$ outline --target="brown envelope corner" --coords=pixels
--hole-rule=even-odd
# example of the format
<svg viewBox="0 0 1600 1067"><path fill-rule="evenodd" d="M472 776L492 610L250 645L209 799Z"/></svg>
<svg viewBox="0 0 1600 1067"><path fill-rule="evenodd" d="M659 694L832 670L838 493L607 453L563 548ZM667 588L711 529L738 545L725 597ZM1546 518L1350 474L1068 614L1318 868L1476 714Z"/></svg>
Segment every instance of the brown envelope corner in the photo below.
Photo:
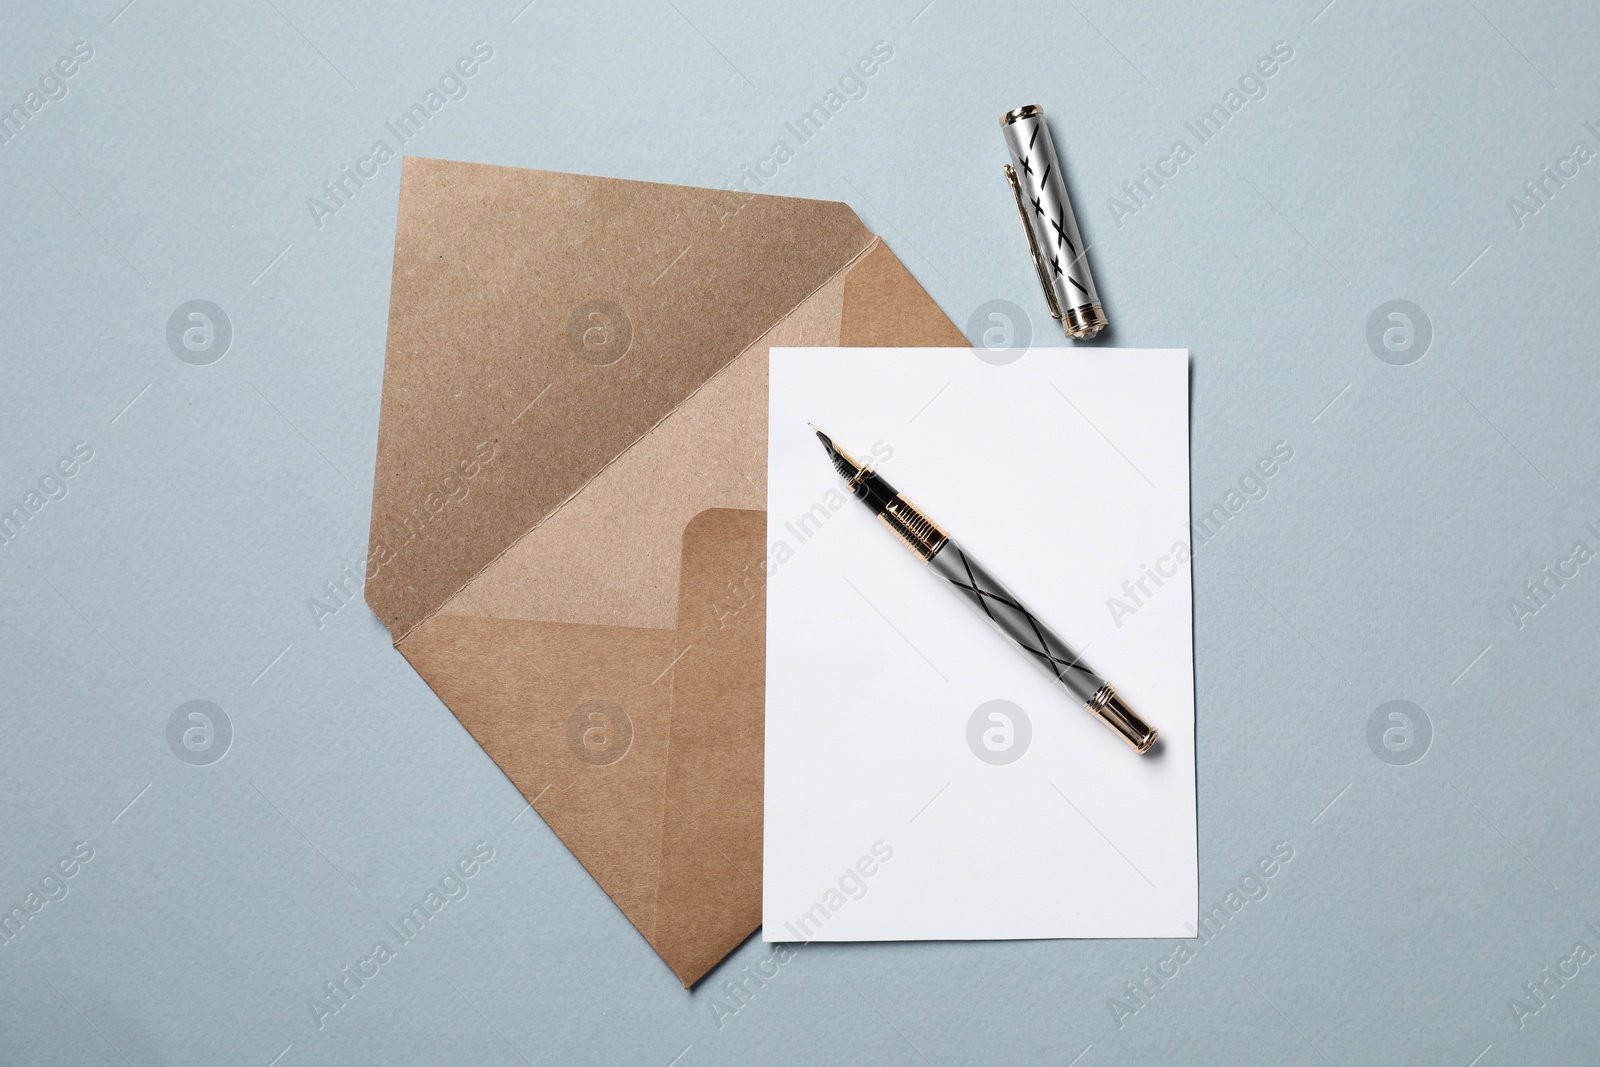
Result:
<svg viewBox="0 0 1600 1067"><path fill-rule="evenodd" d="M688 988L760 925L765 643L767 351L774 346L965 346L968 342L882 241L844 204L407 157L402 173L365 597L402 653Z"/></svg>

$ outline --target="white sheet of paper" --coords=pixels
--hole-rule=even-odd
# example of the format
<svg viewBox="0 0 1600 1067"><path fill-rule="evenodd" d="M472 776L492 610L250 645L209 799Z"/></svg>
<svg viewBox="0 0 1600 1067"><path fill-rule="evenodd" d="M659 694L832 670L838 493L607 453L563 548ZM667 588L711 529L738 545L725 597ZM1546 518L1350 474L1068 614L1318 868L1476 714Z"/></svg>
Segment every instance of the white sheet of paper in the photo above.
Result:
<svg viewBox="0 0 1600 1067"><path fill-rule="evenodd" d="M764 888L764 941L1190 937L1198 908L1191 585L1189 564L1188 357L1186 350L1036 349L1019 354L956 349L773 348L770 371ZM1008 586L1161 733L1159 749L1143 758L1089 713L922 563L842 487L808 421L884 476Z"/></svg>

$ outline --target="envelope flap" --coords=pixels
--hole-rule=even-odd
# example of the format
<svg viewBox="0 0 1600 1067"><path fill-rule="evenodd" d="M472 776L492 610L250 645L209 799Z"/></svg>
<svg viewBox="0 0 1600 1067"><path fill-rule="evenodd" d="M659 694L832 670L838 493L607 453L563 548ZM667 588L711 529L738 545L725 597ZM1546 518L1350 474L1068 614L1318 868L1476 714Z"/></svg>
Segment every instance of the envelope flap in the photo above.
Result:
<svg viewBox="0 0 1600 1067"><path fill-rule="evenodd" d="M402 172L366 590L367 601L398 641L528 530L539 524L725 365L866 249L874 239L847 205L836 203L407 157Z"/></svg>

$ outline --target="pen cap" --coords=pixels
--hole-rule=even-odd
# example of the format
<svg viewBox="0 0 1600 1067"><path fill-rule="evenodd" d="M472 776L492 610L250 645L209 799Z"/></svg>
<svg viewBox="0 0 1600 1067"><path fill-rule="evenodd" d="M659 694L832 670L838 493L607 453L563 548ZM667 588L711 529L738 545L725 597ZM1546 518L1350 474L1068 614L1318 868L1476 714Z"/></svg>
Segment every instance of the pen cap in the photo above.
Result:
<svg viewBox="0 0 1600 1067"><path fill-rule="evenodd" d="M1041 107L1028 104L1002 115L1000 122L1011 160L1005 170L1016 199L1033 259L1053 317L1064 320L1066 331L1076 339L1095 337L1107 323L1090 270L1085 249L1068 196L1060 163Z"/></svg>

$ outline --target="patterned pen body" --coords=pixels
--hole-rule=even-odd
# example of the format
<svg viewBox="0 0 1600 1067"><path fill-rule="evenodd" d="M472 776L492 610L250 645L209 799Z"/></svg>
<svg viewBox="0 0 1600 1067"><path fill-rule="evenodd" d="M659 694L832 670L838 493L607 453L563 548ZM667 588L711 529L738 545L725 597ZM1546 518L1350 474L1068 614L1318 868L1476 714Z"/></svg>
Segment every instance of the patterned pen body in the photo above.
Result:
<svg viewBox="0 0 1600 1067"><path fill-rule="evenodd" d="M859 463L821 431L813 428L850 492L865 505L913 552L937 574L951 583L967 602L1031 658L1090 712L1141 754L1148 752L1157 740L1157 731L1144 722L1122 699L1115 689L1084 664L1062 639L941 528L870 467Z"/></svg>
<svg viewBox="0 0 1600 1067"><path fill-rule="evenodd" d="M952 539L948 539L928 562L929 568L949 581L974 608L1079 700L1088 704L1107 683L1081 662L1065 641L1033 614L994 576Z"/></svg>
<svg viewBox="0 0 1600 1067"><path fill-rule="evenodd" d="M1066 331L1076 339L1092 338L1108 325L1088 263L1087 255L1066 189L1064 177L1041 107L1028 105L1006 113L1000 123L1012 162L1005 169L1015 196L1030 250L1053 317L1063 320Z"/></svg>

